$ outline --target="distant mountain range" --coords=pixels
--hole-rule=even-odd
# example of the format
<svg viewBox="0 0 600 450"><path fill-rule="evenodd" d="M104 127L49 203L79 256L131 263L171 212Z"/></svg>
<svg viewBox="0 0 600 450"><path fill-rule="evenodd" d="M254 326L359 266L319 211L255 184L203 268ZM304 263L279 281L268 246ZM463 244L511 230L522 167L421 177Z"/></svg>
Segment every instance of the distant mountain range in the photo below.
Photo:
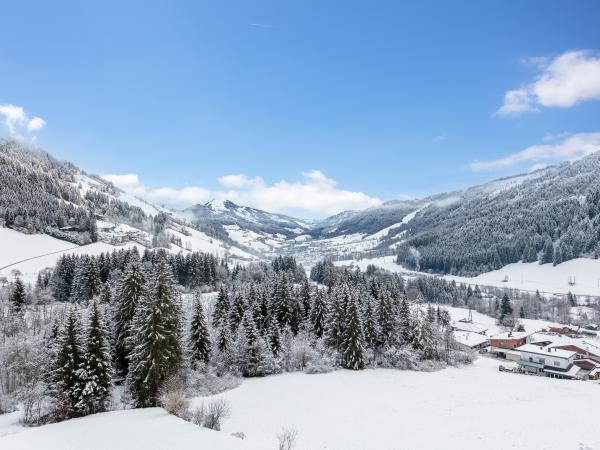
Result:
<svg viewBox="0 0 600 450"><path fill-rule="evenodd" d="M173 251L194 249L215 250L243 260L270 258L279 254L293 255L308 265L324 257L347 259L378 255L398 255L398 261L410 268L442 273L475 274L499 268L503 265L521 260L528 261L559 262L581 256L597 258L600 252L600 154L596 153L578 161L494 181L464 190L440 194L421 199L388 201L380 206L359 211L345 211L320 221L312 222L236 204L227 200L216 200L179 211L167 210L125 193L101 178L87 174L70 163L58 161L45 152L27 147L16 141L0 140L0 221L2 225L27 233L46 233L81 244L96 240L119 241L118 230L137 230L139 240L148 245L171 246Z"/></svg>

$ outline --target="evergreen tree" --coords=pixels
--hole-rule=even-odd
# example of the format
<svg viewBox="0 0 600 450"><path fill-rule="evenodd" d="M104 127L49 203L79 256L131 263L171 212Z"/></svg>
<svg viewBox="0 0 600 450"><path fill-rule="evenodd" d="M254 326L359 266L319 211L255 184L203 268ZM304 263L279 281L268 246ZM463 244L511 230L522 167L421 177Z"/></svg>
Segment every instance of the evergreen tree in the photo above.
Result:
<svg viewBox="0 0 600 450"><path fill-rule="evenodd" d="M507 317L512 315L513 311L513 309L509 298L506 292L504 294L501 301L500 308L500 319L501 323Z"/></svg>
<svg viewBox="0 0 600 450"><path fill-rule="evenodd" d="M327 309L325 301L323 292L318 288L315 297L313 306L311 312L311 316L312 330L316 337L320 339L323 335L325 330L325 324Z"/></svg>
<svg viewBox="0 0 600 450"><path fill-rule="evenodd" d="M276 320L272 320L270 324L269 345L274 356L278 356L278 355L281 350L282 345L280 331L279 327Z"/></svg>
<svg viewBox="0 0 600 450"><path fill-rule="evenodd" d="M547 236L544 243L540 264L544 264L553 262L554 250L554 249L551 238Z"/></svg>
<svg viewBox="0 0 600 450"><path fill-rule="evenodd" d="M363 327L365 344L370 348L373 348L377 344L378 338L377 326L371 298L367 296L365 308L363 316Z"/></svg>
<svg viewBox="0 0 600 450"><path fill-rule="evenodd" d="M15 312L21 312L25 304L26 296L25 287L21 279L17 277L14 284L13 290L10 296L10 300L12 308Z"/></svg>
<svg viewBox="0 0 600 450"><path fill-rule="evenodd" d="M311 291L310 286L308 280L305 280L304 284L303 284L301 293L302 313L302 320L305 322L309 322L311 315Z"/></svg>
<svg viewBox="0 0 600 450"><path fill-rule="evenodd" d="M82 350L79 319L77 312L72 308L67 315L62 331L58 339L56 358L52 374L51 396L53 397L55 405L55 412L59 418L66 418L73 417L80 414L79 404L81 391L83 386L78 371L82 361Z"/></svg>
<svg viewBox="0 0 600 450"><path fill-rule="evenodd" d="M193 368L198 363L206 364L209 360L211 342L204 314L201 297L197 293L194 304L194 308L190 328L190 340L189 344L190 350L190 354Z"/></svg>
<svg viewBox="0 0 600 450"><path fill-rule="evenodd" d="M135 249L131 254L129 263L121 279L113 310L114 340L114 348L113 353L116 372L121 376L125 376L128 371L129 362L128 357L132 323L137 307L145 293L146 285L146 280L142 270L138 253Z"/></svg>
<svg viewBox="0 0 600 450"><path fill-rule="evenodd" d="M172 272L166 261L164 254L161 254L155 268L154 278L146 295L136 311L132 332L132 349L130 357L130 368L128 378L128 386L137 407L157 406L159 391L164 381L171 375L177 372L181 362L182 354L180 342L180 328L181 314L178 296L175 286Z"/></svg>
<svg viewBox="0 0 600 450"><path fill-rule="evenodd" d="M432 323L426 318L422 318L415 321L417 322L413 342L413 346L416 350L420 350L426 359L431 359L437 356L436 347Z"/></svg>
<svg viewBox="0 0 600 450"><path fill-rule="evenodd" d="M214 307L212 319L213 328L225 326L225 324L230 325L228 324L229 314L230 308L229 295L226 289L222 286L219 290L216 301Z"/></svg>
<svg viewBox="0 0 600 450"><path fill-rule="evenodd" d="M237 293L234 297L229 312L229 322L232 333L236 333L235 332L242 321L244 315L247 308L246 301L241 293Z"/></svg>
<svg viewBox="0 0 600 450"><path fill-rule="evenodd" d="M363 351L363 335L359 312L356 301L353 297L349 302L347 314L347 321L344 332L343 355L343 367L354 370L359 370L364 368Z"/></svg>
<svg viewBox="0 0 600 450"><path fill-rule="evenodd" d="M98 307L96 303L92 303L90 318L87 334L86 349L82 359L80 367L77 374L81 382L80 386L79 399L77 406L84 414L92 414L106 410L109 400L110 393L111 375L112 374L106 327Z"/></svg>
<svg viewBox="0 0 600 450"><path fill-rule="evenodd" d="M109 305L112 303L112 299L113 295L111 285L109 281L107 281L102 285L101 289L99 301L102 304Z"/></svg>
<svg viewBox="0 0 600 450"><path fill-rule="evenodd" d="M217 346L218 350L222 353L227 351L230 346L231 336L229 330L229 325L225 325L218 328L217 335Z"/></svg>
<svg viewBox="0 0 600 450"><path fill-rule="evenodd" d="M387 291L383 291L379 294L378 317L379 339L378 345L384 348L388 348L394 345L396 333L396 320L391 297Z"/></svg>

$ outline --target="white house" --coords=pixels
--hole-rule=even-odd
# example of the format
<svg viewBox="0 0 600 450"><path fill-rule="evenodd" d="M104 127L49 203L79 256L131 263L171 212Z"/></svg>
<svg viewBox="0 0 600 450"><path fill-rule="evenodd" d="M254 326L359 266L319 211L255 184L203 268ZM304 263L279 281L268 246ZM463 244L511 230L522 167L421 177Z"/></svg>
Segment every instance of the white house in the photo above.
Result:
<svg viewBox="0 0 600 450"><path fill-rule="evenodd" d="M542 346L534 344L526 344L514 349L521 353L521 359L517 361L523 370L530 373L541 374L555 378L562 378L571 379L576 377L579 367L572 365L576 357L576 352L549 346Z"/></svg>

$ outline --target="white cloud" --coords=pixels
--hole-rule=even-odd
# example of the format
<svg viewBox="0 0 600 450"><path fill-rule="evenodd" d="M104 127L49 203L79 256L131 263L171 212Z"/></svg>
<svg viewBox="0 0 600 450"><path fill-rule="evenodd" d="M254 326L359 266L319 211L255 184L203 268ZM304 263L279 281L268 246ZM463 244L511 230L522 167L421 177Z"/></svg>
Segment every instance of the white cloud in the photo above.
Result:
<svg viewBox="0 0 600 450"><path fill-rule="evenodd" d="M521 151L509 155L503 158L484 162L475 162L470 164L470 168L475 171L506 168L520 163L533 162L539 164L545 161L550 161L555 162L569 160L576 160L595 152L600 151L600 132L582 133L571 135L556 143L531 146Z"/></svg>
<svg viewBox="0 0 600 450"><path fill-rule="evenodd" d="M345 190L337 187L337 183L318 170L313 170L303 173L302 180L294 182L282 180L272 184L267 184L262 177L249 177L243 174L221 176L218 180L223 189L210 190L200 187L186 187L179 189L168 187L150 189L143 185L137 174L118 175L110 174L102 176L125 191L153 202L179 208L190 206L199 203L204 203L212 199L227 199L241 205L251 206L271 212L290 213L300 212L307 216L320 217L333 214L350 209L362 209L381 204L381 199L367 195L361 192Z"/></svg>
<svg viewBox="0 0 600 450"><path fill-rule="evenodd" d="M524 85L518 89L510 90L505 93L503 105L496 111L495 115L502 116L518 115L525 112L538 110L538 106L569 108L582 101L594 99L600 99L600 55L589 51L580 50L566 52L554 59L536 58L531 61L541 69L541 73L535 81Z"/></svg>
<svg viewBox="0 0 600 450"><path fill-rule="evenodd" d="M16 138L23 138L22 134L23 132L32 133L41 129L45 126L46 123L44 119L37 117L30 118L23 107L11 104L2 104L0 107L0 116L10 135Z"/></svg>

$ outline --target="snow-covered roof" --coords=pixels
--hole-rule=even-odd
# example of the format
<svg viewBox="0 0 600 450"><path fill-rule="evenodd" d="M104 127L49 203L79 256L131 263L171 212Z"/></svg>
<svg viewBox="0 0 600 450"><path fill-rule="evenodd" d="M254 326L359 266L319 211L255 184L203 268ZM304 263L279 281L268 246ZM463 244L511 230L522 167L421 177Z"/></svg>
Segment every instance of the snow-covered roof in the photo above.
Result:
<svg viewBox="0 0 600 450"><path fill-rule="evenodd" d="M517 351L535 354L542 355L549 355L560 358L567 359L573 357L577 354L572 351L560 349L555 347L542 347L537 345L531 344L526 344L514 349Z"/></svg>
<svg viewBox="0 0 600 450"><path fill-rule="evenodd" d="M483 333L487 331L488 327L481 324L472 322L470 324L469 322L453 321L451 326L457 330L472 332L477 333Z"/></svg>
<svg viewBox="0 0 600 450"><path fill-rule="evenodd" d="M478 333L466 331L455 331L454 336L455 340L461 344L465 345L469 347L475 347L487 342L488 338L485 336Z"/></svg>
<svg viewBox="0 0 600 450"><path fill-rule="evenodd" d="M493 339L521 339L526 337L530 335L530 333L524 332L505 332L494 335L490 338Z"/></svg>

